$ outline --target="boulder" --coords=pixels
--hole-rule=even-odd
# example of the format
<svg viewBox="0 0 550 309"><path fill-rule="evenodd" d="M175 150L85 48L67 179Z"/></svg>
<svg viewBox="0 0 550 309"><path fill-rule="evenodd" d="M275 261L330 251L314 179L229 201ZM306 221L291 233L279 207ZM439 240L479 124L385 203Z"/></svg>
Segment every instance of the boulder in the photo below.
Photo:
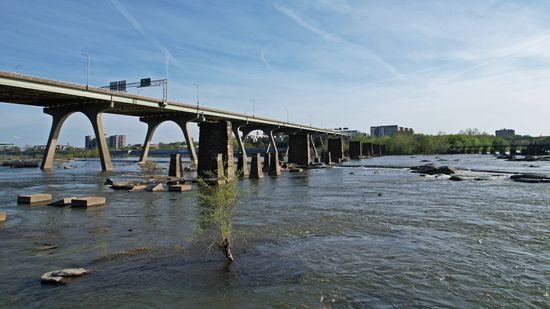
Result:
<svg viewBox="0 0 550 309"><path fill-rule="evenodd" d="M437 166L433 164L425 164L427 165L423 165L411 167L412 172L430 175L434 175L441 174L449 175L453 174L457 172L456 168L452 166Z"/></svg>
<svg viewBox="0 0 550 309"><path fill-rule="evenodd" d="M65 269L52 271L44 273L41 277L41 284L67 284L71 278L81 276L90 272L83 268L73 268L71 269Z"/></svg>
<svg viewBox="0 0 550 309"><path fill-rule="evenodd" d="M461 177L456 175L452 175L449 179L452 181L462 181L465 180Z"/></svg>
<svg viewBox="0 0 550 309"><path fill-rule="evenodd" d="M113 183L114 183L112 179L108 178L106 178L105 181L104 185L113 185Z"/></svg>
<svg viewBox="0 0 550 309"><path fill-rule="evenodd" d="M301 172L305 171L301 168L299 168L293 167L295 168L291 168L290 167L289 172L293 173L297 172Z"/></svg>
<svg viewBox="0 0 550 309"><path fill-rule="evenodd" d="M151 184L149 184L146 190L152 192L157 192L164 191L164 187L162 183L156 183L158 184L153 183Z"/></svg>
<svg viewBox="0 0 550 309"><path fill-rule="evenodd" d="M6 213L4 212L0 212L0 222L5 222L7 217Z"/></svg>

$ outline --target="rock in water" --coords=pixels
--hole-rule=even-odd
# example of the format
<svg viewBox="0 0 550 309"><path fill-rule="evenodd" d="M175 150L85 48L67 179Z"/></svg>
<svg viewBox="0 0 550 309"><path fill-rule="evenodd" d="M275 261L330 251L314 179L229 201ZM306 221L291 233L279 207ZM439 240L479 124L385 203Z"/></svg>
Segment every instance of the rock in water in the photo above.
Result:
<svg viewBox="0 0 550 309"><path fill-rule="evenodd" d="M450 180L453 181L463 181L464 179L458 176L454 175L450 177Z"/></svg>
<svg viewBox="0 0 550 309"><path fill-rule="evenodd" d="M441 174L449 175L453 174L457 172L456 168L452 166L437 166L433 164L427 164L423 165L411 167L412 172L430 175L434 175Z"/></svg>
<svg viewBox="0 0 550 309"><path fill-rule="evenodd" d="M66 269L58 270L47 272L41 276L41 283L46 284L66 284L69 282L69 278L74 277L81 276L90 272L83 268L73 268L71 269Z"/></svg>

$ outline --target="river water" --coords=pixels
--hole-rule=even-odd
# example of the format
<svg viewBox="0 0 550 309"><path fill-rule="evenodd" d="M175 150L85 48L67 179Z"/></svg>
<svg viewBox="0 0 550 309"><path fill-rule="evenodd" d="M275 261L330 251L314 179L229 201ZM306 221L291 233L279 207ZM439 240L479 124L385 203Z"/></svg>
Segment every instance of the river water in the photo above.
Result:
<svg viewBox="0 0 550 309"><path fill-rule="evenodd" d="M96 161L74 161L72 169L56 169L48 174L36 169L0 168L0 210L8 214L8 221L0 225L0 307L89 307L288 308L441 307L485 307L550 308L550 184L530 184L513 182L505 176L493 176L490 180L453 182L442 178L422 177L405 169L338 167L282 175L257 181L240 180L239 189L249 192L238 203L234 219L235 238L234 251L236 261L230 265L214 244L197 233L201 212L196 192L116 192L103 185L105 177ZM107 197L107 206L86 210L45 206L16 206L16 195L37 192L52 193L54 198L95 195ZM459 156L442 156L438 159L463 168L550 173L550 162L535 162L540 167L528 167L532 163L496 161L492 156L463 155ZM83 266L93 272L63 286L41 285L39 278L45 271ZM421 160L437 160L434 156L388 157L349 162L349 164L418 165ZM139 170L134 162L116 161L110 178L134 177Z"/></svg>

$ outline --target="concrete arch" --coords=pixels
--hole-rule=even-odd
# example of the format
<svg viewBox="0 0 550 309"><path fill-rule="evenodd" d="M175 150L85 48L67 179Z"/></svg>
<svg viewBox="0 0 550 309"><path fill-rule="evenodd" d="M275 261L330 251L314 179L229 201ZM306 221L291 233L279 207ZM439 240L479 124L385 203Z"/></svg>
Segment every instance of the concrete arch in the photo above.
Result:
<svg viewBox="0 0 550 309"><path fill-rule="evenodd" d="M61 128L69 116L75 113L80 112L84 114L91 122L96 138L101 163L103 171L112 171L112 165L104 133L102 121L102 112L113 106L110 102L105 104L91 105L73 105L50 108L44 108L44 113L48 114L52 116L52 124L46 148L41 166L41 169L47 171L51 170L56 149L57 142Z"/></svg>
<svg viewBox="0 0 550 309"><path fill-rule="evenodd" d="M148 127L144 143L143 144L142 153L140 157L139 164L146 163L151 143L154 133L159 126L161 124L168 121L171 121L178 125L182 131L187 145L192 164L196 166L198 164L196 152L192 138L188 127L189 121L193 118L178 116L171 116L167 117L141 117L139 121L146 123Z"/></svg>

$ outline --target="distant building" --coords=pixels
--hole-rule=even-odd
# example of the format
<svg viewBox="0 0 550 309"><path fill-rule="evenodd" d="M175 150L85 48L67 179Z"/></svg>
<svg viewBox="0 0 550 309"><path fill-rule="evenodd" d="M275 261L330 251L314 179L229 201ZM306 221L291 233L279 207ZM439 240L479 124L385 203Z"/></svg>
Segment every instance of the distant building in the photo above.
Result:
<svg viewBox="0 0 550 309"><path fill-rule="evenodd" d="M499 129L501 130L496 130L495 133L496 137L503 137L501 138L514 137L515 135L515 130L511 129Z"/></svg>
<svg viewBox="0 0 550 309"><path fill-rule="evenodd" d="M121 149L125 147L126 145L126 136L124 135L112 135L114 136L109 136L107 140L108 147L111 149Z"/></svg>
<svg viewBox="0 0 550 309"><path fill-rule="evenodd" d="M109 136L106 140L108 148L113 149L121 149L125 147L126 145L126 136L124 135L115 135L111 136ZM90 136L85 136L85 148L88 149L92 149L97 147L97 141L94 137Z"/></svg>
<svg viewBox="0 0 550 309"><path fill-rule="evenodd" d="M13 150L16 146L15 144L11 143L0 143L0 151L6 151Z"/></svg>
<svg viewBox="0 0 550 309"><path fill-rule="evenodd" d="M345 127L341 128L336 128L333 130L349 134L352 139L356 137L357 136L362 136L366 137L366 133L355 130L349 129L348 127Z"/></svg>
<svg viewBox="0 0 550 309"><path fill-rule="evenodd" d="M414 134L414 132L412 128L399 127L398 125L388 125L386 126L374 126L370 128L371 132L371 136L375 137L392 136L396 134L396 133L407 134Z"/></svg>

